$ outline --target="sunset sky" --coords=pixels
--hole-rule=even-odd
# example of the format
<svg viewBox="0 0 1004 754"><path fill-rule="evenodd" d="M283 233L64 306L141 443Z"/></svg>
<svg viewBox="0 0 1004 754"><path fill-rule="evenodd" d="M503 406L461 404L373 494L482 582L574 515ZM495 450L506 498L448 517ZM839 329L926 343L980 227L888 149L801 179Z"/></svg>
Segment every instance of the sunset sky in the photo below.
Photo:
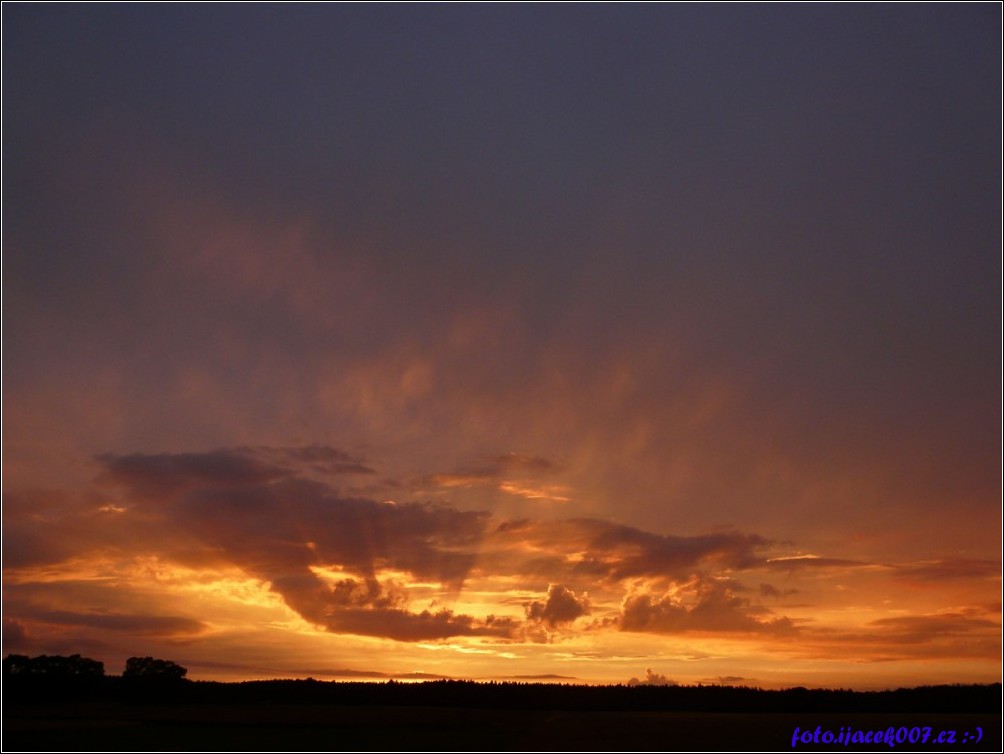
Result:
<svg viewBox="0 0 1004 754"><path fill-rule="evenodd" d="M3 652L87 655L119 674L128 656L151 655L180 662L194 679L553 678L622 683L630 679L865 688L1001 680L1001 645L1001 5L879 5L3 5Z"/></svg>

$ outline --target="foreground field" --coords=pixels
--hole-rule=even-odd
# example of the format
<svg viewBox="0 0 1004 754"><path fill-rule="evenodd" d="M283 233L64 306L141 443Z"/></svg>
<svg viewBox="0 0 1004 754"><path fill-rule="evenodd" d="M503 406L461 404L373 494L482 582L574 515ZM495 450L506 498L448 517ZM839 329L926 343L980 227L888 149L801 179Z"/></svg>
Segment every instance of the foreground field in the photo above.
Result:
<svg viewBox="0 0 1004 754"><path fill-rule="evenodd" d="M795 750L1001 751L1001 717L987 714L843 713L778 713L497 710L436 707L363 706L271 703L232 705L69 703L65 704L9 706L4 709L2 744L3 751L129 751L252 751L368 750L373 751L529 751L791 750L794 729L814 731L818 725L839 735L841 728L865 731L931 727L932 735L927 744L880 745L798 744ZM934 744L932 739L943 730L956 731L955 743ZM975 743L976 727L982 728L982 740Z"/></svg>

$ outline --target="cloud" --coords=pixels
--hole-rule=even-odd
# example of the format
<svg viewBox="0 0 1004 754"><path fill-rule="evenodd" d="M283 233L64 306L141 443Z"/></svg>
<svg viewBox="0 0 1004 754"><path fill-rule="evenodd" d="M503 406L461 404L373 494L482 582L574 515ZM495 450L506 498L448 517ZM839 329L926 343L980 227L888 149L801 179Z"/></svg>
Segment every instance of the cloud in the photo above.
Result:
<svg viewBox="0 0 1004 754"><path fill-rule="evenodd" d="M715 583L701 583L687 595L687 601L677 595L669 594L658 596L648 593L628 595L623 602L619 624L621 631L660 633L704 632L783 633L795 630L792 622L786 618L760 619L754 616L764 612L764 608L753 608L747 600L737 596L725 586Z"/></svg>
<svg viewBox="0 0 1004 754"><path fill-rule="evenodd" d="M834 652L849 660L870 662L943 659L965 660L972 659L999 664L1001 655L1001 629L999 605L973 606L943 612L903 615L874 619L858 629L838 629L825 626L804 627L798 634L797 651L809 657L832 657Z"/></svg>
<svg viewBox="0 0 1004 754"><path fill-rule="evenodd" d="M414 642L470 636L503 641L548 642L555 631L565 634L579 618L599 612L596 620L582 630L659 634L798 635L808 651L843 640L870 657L892 655L896 645L921 648L926 636L943 649L977 636L983 652L990 617L962 612L922 620L884 619L859 632L835 632L777 614L754 600L779 600L797 591L765 582L746 584L741 575L772 569L861 569L869 563L805 555L767 557L778 545L756 534L728 530L689 536L656 533L597 518L498 518L490 513L425 502L382 502L341 492L336 483L357 474L373 475L373 468L354 455L327 445L260 446L177 453L101 455L98 489L75 500L32 493L13 497L5 544L18 552L8 533L23 531L30 550L44 561L97 564L88 570L64 569L72 584L35 583L31 564L22 565L4 603L27 630L114 631L149 636L193 636L204 632L204 623L181 615L161 614L147 595L120 599L107 585L120 566L141 554L189 568L230 567L263 584L305 621L330 632ZM881 576L961 578L991 576L993 563L958 559L885 566L874 571ZM528 466L549 474L554 464L546 459L508 455L486 458L486 470ZM473 578L472 600L500 606L496 616L449 604ZM73 604L59 600L62 589L75 596ZM545 596L537 596L540 582L549 583Z"/></svg>
<svg viewBox="0 0 1004 754"><path fill-rule="evenodd" d="M779 589L771 584L767 583L761 583L759 586L759 592L762 597L775 599L784 597L798 593L798 590L793 588Z"/></svg>
<svg viewBox="0 0 1004 754"><path fill-rule="evenodd" d="M543 500L562 503L572 501L568 495L572 489L565 485L542 485L534 486L523 483L503 482L498 485L499 490L508 494L531 500Z"/></svg>
<svg viewBox="0 0 1004 754"><path fill-rule="evenodd" d="M533 572L549 564L574 580L601 578L614 583L639 576L684 579L697 568L744 568L762 562L758 550L768 542L759 536L732 532L686 537L660 535L596 519L522 520L493 523L490 514L425 503L394 504L344 496L326 482L308 478L302 469L319 463L356 463L347 454L323 446L290 449L234 448L205 453L105 455L99 459L104 469L101 479L123 490L121 508L133 507L150 519L180 528L186 536L220 552L232 562L266 581L302 612L306 594L315 599L327 589L309 570L311 566L337 565L372 587L378 566L402 570L419 579L433 579L458 590L476 562L490 567L492 558L510 560L520 573ZM359 600L360 589L343 584L337 594L353 592ZM541 458L508 462L548 466ZM522 554L528 544L538 553L535 559Z"/></svg>
<svg viewBox="0 0 1004 754"><path fill-rule="evenodd" d="M535 477L551 475L564 470L564 465L557 461L541 456L532 456L512 453L482 457L473 465L464 467L454 472L433 474L423 478L426 483L431 485L458 486L463 483L470 484L485 483L516 474L523 476Z"/></svg>
<svg viewBox="0 0 1004 754"><path fill-rule="evenodd" d="M330 475L362 474L367 475L376 474L375 469L368 466L359 458L343 450L320 444L286 447L256 446L245 450L273 459L278 463L289 466L299 471L313 471Z"/></svg>
<svg viewBox="0 0 1004 754"><path fill-rule="evenodd" d="M115 538L108 535L99 524L100 517L93 506L84 501L68 499L64 494L42 489L5 491L3 495L3 560L5 569L45 565L65 561L93 547L111 544Z"/></svg>
<svg viewBox="0 0 1004 754"><path fill-rule="evenodd" d="M813 555L797 555L768 558L764 563L765 567L792 572L805 568L822 569L834 569L857 568L874 566L874 563L844 559L824 557Z"/></svg>
<svg viewBox="0 0 1004 754"><path fill-rule="evenodd" d="M348 578L339 580L331 586L328 599L331 604L357 607L361 606L379 608L396 607L402 605L408 600L403 588L393 582L382 584L373 578L362 581Z"/></svg>
<svg viewBox="0 0 1004 754"><path fill-rule="evenodd" d="M343 496L327 483L306 477L307 471L351 466L351 474L360 472L351 456L321 445L302 448L233 448L205 453L102 455L103 481L121 488L125 506L154 521L180 529L183 534L217 550L232 563L264 581L304 618L332 630L412 640L457 635L509 635L510 627L446 613L409 613L404 607L404 591L376 578L377 570L388 568L408 573L418 580L435 580L451 590L459 589L473 564L477 544L483 536L488 514L423 503L397 504ZM347 571L344 579L330 586L312 572L311 567L337 566Z"/></svg>
<svg viewBox="0 0 1004 754"><path fill-rule="evenodd" d="M564 469L563 465L545 457L509 453L503 455L483 457L477 466L463 468L454 472L433 474L421 478L416 485L416 489L449 489L490 488L512 496L532 500L542 500L552 502L569 502L572 488L564 484L543 484L536 480L540 477L552 475Z"/></svg>
<svg viewBox="0 0 1004 754"><path fill-rule="evenodd" d="M584 594L578 596L573 592L565 587L557 584L551 584L548 588L545 602L534 601L527 604L525 610L527 619L534 622L543 623L553 628L560 625L569 623L582 616L589 614L590 610L588 595Z"/></svg>
<svg viewBox="0 0 1004 754"><path fill-rule="evenodd" d="M626 685L631 686L673 686L678 685L676 681L670 679L666 676L662 674L653 672L651 669L647 669L645 678L640 680L634 676L628 680Z"/></svg>
<svg viewBox="0 0 1004 754"><path fill-rule="evenodd" d="M423 478L419 487L460 488L488 484L492 482L492 477L489 473L473 472L465 472L467 473L435 474Z"/></svg>
<svg viewBox="0 0 1004 754"><path fill-rule="evenodd" d="M868 625L878 630L884 640L913 644L927 643L940 638L957 637L990 631L999 631L1001 622L959 612L952 612L930 615L918 615L884 618L871 621Z"/></svg>
<svg viewBox="0 0 1004 754"><path fill-rule="evenodd" d="M311 471L327 474L374 474L374 470L344 451L323 445L285 447L263 446L222 449L206 452L119 455L109 454L98 456L96 460L103 466L108 478L120 484L127 484L136 492L146 496L174 494L199 486L221 488L263 484Z"/></svg>
<svg viewBox="0 0 1004 754"><path fill-rule="evenodd" d="M768 543L758 536L729 531L690 537L660 535L596 519L494 521L489 513L426 503L392 503L345 496L327 482L310 476L314 473L370 473L370 468L345 452L326 446L281 447L249 446L200 453L101 455L101 481L122 491L115 507L129 511L115 519L148 521L148 531L137 533L136 546L157 546L156 533L170 527L182 535L263 581L303 618L330 631L414 641L460 636L486 636L513 639L524 629L528 637L538 636L532 626L554 628L567 625L590 612L589 599L568 582L601 579L613 584L643 575L681 582L700 569L751 568L764 560L758 551ZM481 572L533 573L550 569L563 577L550 585L545 599L524 604L527 626L512 617L479 619L449 610L412 611L407 587L379 575L388 568L414 580L438 582L445 590L459 590L476 564ZM666 600L637 595L626 602L620 628L627 631L722 630L765 630L742 600L709 591L695 605L681 606ZM508 455L493 458L490 472L523 466L548 473L557 465L543 458Z"/></svg>
<svg viewBox="0 0 1004 754"><path fill-rule="evenodd" d="M328 629L337 633L348 633L389 638L401 641L418 641L440 639L458 636L481 636L511 639L516 637L520 628L520 622L512 618L489 616L483 620L444 609L434 613L428 610L415 613L402 609L392 608L373 609L345 608L330 612L325 624Z"/></svg>
<svg viewBox="0 0 1004 754"><path fill-rule="evenodd" d="M966 579L999 578L1001 574L1001 563L997 561L956 558L916 562L900 566L896 569L897 575L904 579L919 582L957 580Z"/></svg>
<svg viewBox="0 0 1004 754"><path fill-rule="evenodd" d="M217 450L203 453L178 453L115 455L109 454L98 456L96 460L103 465L108 479L129 488L131 492L145 498L158 498L177 495L193 488L235 488L264 484L291 475L288 470L256 458L250 454L234 450Z"/></svg>
<svg viewBox="0 0 1004 754"><path fill-rule="evenodd" d="M224 550L237 564L270 579L285 576L288 568L301 575L309 564L337 563L364 577L372 577L376 562L454 584L461 583L473 559L462 549L480 540L488 514L420 503L396 504L342 496L330 485L296 475L295 471L264 462L240 448L203 454L104 456L105 479L122 487L128 500L140 499L145 514L172 522L192 535Z"/></svg>
<svg viewBox="0 0 1004 754"><path fill-rule="evenodd" d="M768 540L756 535L733 532L725 532L687 537L657 534L595 518L574 518L554 521L522 519L500 523L492 533L496 542L509 538L533 545L537 550L561 559L570 577L579 580L618 582L638 577L652 577L684 581L698 568L735 569L751 568L762 563L763 559L758 551L769 544Z"/></svg>
<svg viewBox="0 0 1004 754"><path fill-rule="evenodd" d="M271 588L281 595L287 604L308 620L332 632L374 636L409 642L447 638L457 636L484 636L508 639L517 638L522 623L514 618L490 616L480 619L448 610L412 612L406 607L407 597L402 589L382 585L373 579L364 582L343 578L330 587L311 572L274 577Z"/></svg>
<svg viewBox="0 0 1004 754"><path fill-rule="evenodd" d="M49 623L79 627L85 627L147 635L175 636L181 634L196 634L201 632L207 627L203 622L186 617L113 613L86 613L56 610L45 610L32 613L32 619Z"/></svg>
<svg viewBox="0 0 1004 754"><path fill-rule="evenodd" d="M75 654L80 653L101 653L110 649L112 645L87 633L61 630L57 632L47 631L44 625L34 624L30 633L23 621L5 618L3 622L3 653Z"/></svg>

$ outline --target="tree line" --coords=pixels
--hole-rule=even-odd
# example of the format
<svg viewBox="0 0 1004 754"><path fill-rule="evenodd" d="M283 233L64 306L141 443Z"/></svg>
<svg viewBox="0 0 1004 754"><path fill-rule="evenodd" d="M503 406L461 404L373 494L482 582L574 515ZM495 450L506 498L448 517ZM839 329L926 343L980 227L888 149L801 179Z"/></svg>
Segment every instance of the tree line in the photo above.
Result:
<svg viewBox="0 0 1004 754"><path fill-rule="evenodd" d="M4 679L32 677L40 677L56 679L77 678L82 679L104 677L104 663L76 654L70 656L44 655L32 657L12 653L3 659L2 664ZM129 657L126 662L122 677L135 679L180 680L186 676L188 670L172 661L149 657Z"/></svg>
<svg viewBox="0 0 1004 754"><path fill-rule="evenodd" d="M9 703L40 703L86 698L134 704L153 703L218 704L313 704L413 706L526 710L781 712L1000 713L1002 684L938 685L882 691L794 688L769 690L748 686L704 685L600 685L452 680L434 680L419 683L297 680L277 680L236 682L192 681L184 677L187 669L171 661L148 657L130 657L121 676L105 676L103 663L76 655L68 657L11 655L3 660L5 701Z"/></svg>

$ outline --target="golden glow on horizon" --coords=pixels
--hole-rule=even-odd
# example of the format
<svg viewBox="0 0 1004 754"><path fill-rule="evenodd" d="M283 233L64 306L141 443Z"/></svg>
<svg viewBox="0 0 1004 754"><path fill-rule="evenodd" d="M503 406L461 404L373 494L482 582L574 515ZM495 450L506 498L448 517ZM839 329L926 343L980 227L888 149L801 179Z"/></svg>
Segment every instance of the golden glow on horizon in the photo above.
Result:
<svg viewBox="0 0 1004 754"><path fill-rule="evenodd" d="M127 548L103 545L83 554L43 565L6 569L6 585L35 595L19 629L41 642L71 643L74 636L96 635L111 644L128 628L152 652L179 657L201 678L286 677L396 676L419 671L450 677L500 678L554 673L590 683L623 682L650 669L683 683L736 676L764 686L854 678L853 665L906 668L917 677L952 678L952 667L965 668L969 678L986 681L999 654L999 576L988 561L928 559L888 564L830 557L770 545L761 561L750 555L750 541L735 532L669 539L597 519L475 518L444 505L361 505L355 515L371 515L362 544L334 539L308 520L287 528L280 513L274 523L278 554L248 549L228 533L229 521L204 545L190 536L176 554L127 555ZM105 502L81 510L85 521L101 519L156 552L162 527L154 526L145 540L142 528L153 514L149 509ZM475 527L457 540L439 523ZM299 613L305 596L320 601L323 611ZM394 529L393 520L403 515L418 532ZM234 660L234 669L216 668L221 660ZM290 591L286 576L307 591ZM47 513L44 520L58 524L62 517ZM403 549L382 548L383 538ZM338 561L339 547L351 556Z"/></svg>

